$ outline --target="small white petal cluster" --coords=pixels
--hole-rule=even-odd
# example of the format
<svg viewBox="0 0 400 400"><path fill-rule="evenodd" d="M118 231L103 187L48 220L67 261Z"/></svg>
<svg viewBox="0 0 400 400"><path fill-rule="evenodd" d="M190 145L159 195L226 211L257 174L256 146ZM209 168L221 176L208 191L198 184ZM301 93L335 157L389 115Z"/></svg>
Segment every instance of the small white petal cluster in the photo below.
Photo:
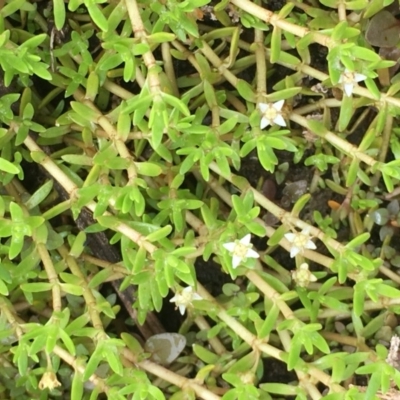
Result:
<svg viewBox="0 0 400 400"><path fill-rule="evenodd" d="M174 302L179 309L181 315L184 315L186 308L191 305L193 300L202 300L202 297L200 295L193 291L193 287L189 286L185 288L179 293L176 293L174 297L170 299L170 302Z"/></svg>
<svg viewBox="0 0 400 400"><path fill-rule="evenodd" d="M281 112L282 108L284 104L284 100L281 100L274 103L260 103L259 108L263 115L262 116L261 121L260 128L263 129L269 125L278 125L282 127L287 126Z"/></svg>
<svg viewBox="0 0 400 400"><path fill-rule="evenodd" d="M344 69L346 70L341 74L339 81L339 83L343 84L343 89L346 95L349 97L352 95L354 86L357 83L363 81L367 78L365 75L350 71L348 69Z"/></svg>
<svg viewBox="0 0 400 400"><path fill-rule="evenodd" d="M252 249L252 245L250 242L252 235L248 234L241 239L234 242L223 244L223 247L229 251L232 255L232 265L233 269L237 268L241 262L248 258L259 258L259 254Z"/></svg>
<svg viewBox="0 0 400 400"><path fill-rule="evenodd" d="M302 287L306 287L308 286L310 282L314 282L318 279L313 275L311 271L309 271L309 265L306 263L302 263L298 269L292 272L292 277L294 281L295 281L297 286Z"/></svg>
<svg viewBox="0 0 400 400"><path fill-rule="evenodd" d="M283 236L291 243L290 256L291 258L295 257L298 253L303 253L305 249L315 250L316 246L314 242L310 238L309 230L304 229L300 232L292 233L287 233Z"/></svg>
<svg viewBox="0 0 400 400"><path fill-rule="evenodd" d="M39 389L42 390L48 389L51 391L60 386L61 386L61 384L57 379L57 378L56 374L52 371L48 371L43 374L43 375L38 385Z"/></svg>

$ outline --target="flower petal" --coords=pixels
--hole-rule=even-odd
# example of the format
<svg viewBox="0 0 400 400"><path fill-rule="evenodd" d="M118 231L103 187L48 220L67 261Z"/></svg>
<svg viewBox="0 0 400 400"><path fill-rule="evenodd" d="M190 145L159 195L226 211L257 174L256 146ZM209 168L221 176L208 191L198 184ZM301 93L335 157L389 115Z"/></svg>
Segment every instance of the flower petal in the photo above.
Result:
<svg viewBox="0 0 400 400"><path fill-rule="evenodd" d="M203 298L197 293L193 293L192 300L202 300Z"/></svg>
<svg viewBox="0 0 400 400"><path fill-rule="evenodd" d="M345 94L349 97L352 95L353 89L353 85L354 87L353 83L345 83L344 86L344 90Z"/></svg>
<svg viewBox="0 0 400 400"><path fill-rule="evenodd" d="M271 121L267 118L266 117L262 117L260 125L260 129L264 129L265 128L269 125L271 125Z"/></svg>
<svg viewBox="0 0 400 400"><path fill-rule="evenodd" d="M282 108L284 104L285 100L280 100L276 102L273 105L273 106L277 111L281 111Z"/></svg>
<svg viewBox="0 0 400 400"><path fill-rule="evenodd" d="M295 234L290 232L285 234L284 233L284 237L290 242L293 243L297 234Z"/></svg>
<svg viewBox="0 0 400 400"><path fill-rule="evenodd" d="M317 277L315 276L316 275L310 274L309 280L311 281L309 282L316 282L317 281Z"/></svg>
<svg viewBox="0 0 400 400"><path fill-rule="evenodd" d="M274 118L273 122L277 125L278 125L282 127L286 127L286 123L282 115L280 114L279 114Z"/></svg>
<svg viewBox="0 0 400 400"><path fill-rule="evenodd" d="M305 248L309 249L314 250L317 248L316 244L311 240L309 240L306 245Z"/></svg>
<svg viewBox="0 0 400 400"><path fill-rule="evenodd" d="M181 304L181 305L178 306L179 310L182 316L183 315L185 314L186 306Z"/></svg>
<svg viewBox="0 0 400 400"><path fill-rule="evenodd" d="M247 258L258 258L260 257L258 253L252 249L248 249L246 255Z"/></svg>
<svg viewBox="0 0 400 400"><path fill-rule="evenodd" d="M236 243L232 242L224 244L223 243L223 247L229 251L229 252L233 252L236 246Z"/></svg>
<svg viewBox="0 0 400 400"><path fill-rule="evenodd" d="M299 254L301 250L300 248L296 246L292 246L290 252L290 257L293 258L298 254Z"/></svg>
<svg viewBox="0 0 400 400"><path fill-rule="evenodd" d="M259 110L263 113L265 113L269 108L270 107L269 104L263 103L259 103L258 108L259 106Z"/></svg>
<svg viewBox="0 0 400 400"><path fill-rule="evenodd" d="M251 234L249 234L245 235L241 240L240 238L240 243L246 246L250 244L251 238Z"/></svg>
<svg viewBox="0 0 400 400"><path fill-rule="evenodd" d="M354 80L355 82L359 82L364 81L367 77L365 75L357 73L354 73Z"/></svg>
<svg viewBox="0 0 400 400"><path fill-rule="evenodd" d="M233 255L232 260L232 268L235 269L239 266L242 261L242 258L235 255Z"/></svg>

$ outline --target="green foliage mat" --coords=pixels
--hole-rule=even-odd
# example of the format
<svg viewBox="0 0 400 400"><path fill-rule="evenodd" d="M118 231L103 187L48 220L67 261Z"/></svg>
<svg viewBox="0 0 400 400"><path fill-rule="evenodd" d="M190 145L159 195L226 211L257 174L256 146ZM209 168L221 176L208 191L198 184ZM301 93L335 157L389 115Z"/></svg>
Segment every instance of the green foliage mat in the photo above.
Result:
<svg viewBox="0 0 400 400"><path fill-rule="evenodd" d="M398 320L400 298L399 187L400 177L400 97L398 4L390 0L251 1L157 0L1 0L0 5L0 353L0 399L202 399L211 400L294 399L361 400L399 399Z"/></svg>

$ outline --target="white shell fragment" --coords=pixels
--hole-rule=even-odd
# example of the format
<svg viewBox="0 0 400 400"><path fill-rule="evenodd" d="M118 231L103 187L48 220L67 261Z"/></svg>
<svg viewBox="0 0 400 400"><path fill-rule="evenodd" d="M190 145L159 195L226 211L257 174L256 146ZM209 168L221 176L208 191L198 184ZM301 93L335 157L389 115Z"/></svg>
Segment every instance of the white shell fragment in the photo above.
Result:
<svg viewBox="0 0 400 400"><path fill-rule="evenodd" d="M180 355L184 348L186 344L186 339L184 336L177 333L163 333L152 336L146 342L144 347L145 351L151 353L151 359L156 363L165 365L170 364Z"/></svg>

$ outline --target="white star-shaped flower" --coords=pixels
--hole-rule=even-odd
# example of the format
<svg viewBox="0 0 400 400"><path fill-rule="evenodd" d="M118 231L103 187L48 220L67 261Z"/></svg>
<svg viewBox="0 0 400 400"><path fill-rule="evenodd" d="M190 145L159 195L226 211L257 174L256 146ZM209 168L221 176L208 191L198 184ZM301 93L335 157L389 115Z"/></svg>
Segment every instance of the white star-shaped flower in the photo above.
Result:
<svg viewBox="0 0 400 400"><path fill-rule="evenodd" d="M302 263L298 269L294 271L292 271L292 277L293 279L299 287L306 287L308 286L310 282L314 282L317 281L317 277L313 275L311 271L309 271L309 265L306 263Z"/></svg>
<svg viewBox="0 0 400 400"><path fill-rule="evenodd" d="M57 387L61 386L61 384L57 379L57 378L56 374L52 371L48 371L43 374L43 375L38 385L39 389L42 390L48 389L51 391L55 389Z"/></svg>
<svg viewBox="0 0 400 400"><path fill-rule="evenodd" d="M244 260L248 258L259 258L259 254L252 249L252 245L250 242L252 235L248 234L241 239L234 242L223 244L223 247L229 251L232 255L232 266L234 270L238 265Z"/></svg>
<svg viewBox="0 0 400 400"><path fill-rule="evenodd" d="M349 97L352 95L355 83L361 82L367 78L365 75L350 71L348 69L344 69L346 70L341 74L339 81L339 83L343 84L343 89L346 95Z"/></svg>
<svg viewBox="0 0 400 400"><path fill-rule="evenodd" d="M309 229L304 229L300 232L292 233L287 233L283 236L292 244L290 251L290 256L291 258L295 257L298 253L303 253L305 249L315 250L316 246L314 242L310 239Z"/></svg>
<svg viewBox="0 0 400 400"><path fill-rule="evenodd" d="M195 300L202 300L202 298L198 293L194 292L193 292L193 287L189 286L185 288L179 293L176 293L174 297L170 299L170 302L174 302L179 309L181 315L184 315L186 308L191 305L192 301Z"/></svg>
<svg viewBox="0 0 400 400"><path fill-rule="evenodd" d="M285 128L286 124L281 112L285 100L281 100L274 103L259 103L259 108L263 115L261 121L260 128L263 129L269 125L275 124Z"/></svg>

